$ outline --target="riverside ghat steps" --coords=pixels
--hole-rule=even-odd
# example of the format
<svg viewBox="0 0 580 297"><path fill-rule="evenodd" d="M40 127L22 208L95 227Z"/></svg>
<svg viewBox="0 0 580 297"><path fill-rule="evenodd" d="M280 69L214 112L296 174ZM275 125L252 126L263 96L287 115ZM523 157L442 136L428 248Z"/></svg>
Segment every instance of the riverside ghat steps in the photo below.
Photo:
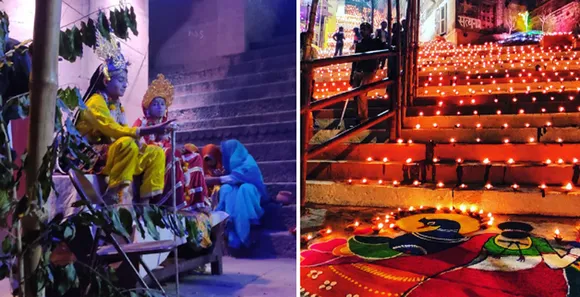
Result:
<svg viewBox="0 0 580 297"><path fill-rule="evenodd" d="M580 213L580 193L577 188L580 174L580 51L565 47L542 48L538 46L521 46L503 47L496 45L454 47L444 43L432 43L420 50L418 97L406 111L401 138L390 143L387 123L382 123L353 137L346 142L308 161L307 201L315 203L366 206L408 207L412 205L421 206L477 205L495 213L576 216ZM344 121L339 123L343 105L339 104L315 113L317 125L311 145L323 142L337 134L346 126L353 125L356 115L356 106L351 101L347 108ZM346 89L350 65L342 64L319 70L316 80L315 97L325 98ZM390 102L381 89L370 93L369 110L371 117L389 108Z"/></svg>
<svg viewBox="0 0 580 297"><path fill-rule="evenodd" d="M263 204L265 211L261 226L252 228L252 238L256 245L251 250L243 251L239 256L256 258L265 257L295 257L296 247L296 237L288 231L296 226L296 92L296 45L294 36L283 36L262 44L252 45L249 50L241 54L214 59L194 68L187 65L172 66L154 70L151 74L162 73L174 83L176 95L169 117L176 119L180 129L176 140L178 144L191 143L199 147L212 143L217 144L226 139L237 139L243 143L257 162L263 174L269 195L273 200L280 191L288 191L292 193L292 201L288 206L273 202Z"/></svg>

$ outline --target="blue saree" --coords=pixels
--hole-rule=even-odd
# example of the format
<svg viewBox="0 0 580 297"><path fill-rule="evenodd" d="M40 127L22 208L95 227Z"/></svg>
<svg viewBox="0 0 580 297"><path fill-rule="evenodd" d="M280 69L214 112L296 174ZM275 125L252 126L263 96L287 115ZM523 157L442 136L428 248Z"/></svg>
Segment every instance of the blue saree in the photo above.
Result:
<svg viewBox="0 0 580 297"><path fill-rule="evenodd" d="M232 177L236 182L222 185L219 192L219 203L216 210L224 211L230 215L230 222L227 227L229 246L233 248L239 248L243 246L249 247L250 243L249 237L251 225L257 225L264 212L261 206L261 201L268 199L266 188L264 184L261 172L256 162L243 145L238 140L228 140L221 143L222 163L227 175Z"/></svg>

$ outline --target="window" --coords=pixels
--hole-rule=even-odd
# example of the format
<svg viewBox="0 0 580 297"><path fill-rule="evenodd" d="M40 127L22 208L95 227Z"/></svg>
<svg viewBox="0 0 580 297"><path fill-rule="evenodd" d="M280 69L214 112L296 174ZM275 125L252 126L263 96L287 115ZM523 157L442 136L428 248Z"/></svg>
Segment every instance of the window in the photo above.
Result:
<svg viewBox="0 0 580 297"><path fill-rule="evenodd" d="M438 11L436 19L437 33L439 35L448 33L447 32L447 3L444 4L438 8Z"/></svg>

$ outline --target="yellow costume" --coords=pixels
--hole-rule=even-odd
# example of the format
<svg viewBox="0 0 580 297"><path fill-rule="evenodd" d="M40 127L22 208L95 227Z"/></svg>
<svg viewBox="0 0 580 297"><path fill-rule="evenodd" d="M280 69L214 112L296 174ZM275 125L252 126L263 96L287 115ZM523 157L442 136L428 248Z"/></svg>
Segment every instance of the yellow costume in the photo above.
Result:
<svg viewBox="0 0 580 297"><path fill-rule="evenodd" d="M80 133L86 136L90 144L107 143L112 143L108 148L106 164L101 173L109 176L109 188L130 184L134 175L144 174L140 192L140 198L149 198L162 193L164 186L165 162L165 154L159 146L146 145L140 149L136 141L139 137L136 128L129 127L118 123L111 114L103 95L95 93L86 102L87 109L82 111L76 126Z"/></svg>
<svg viewBox="0 0 580 297"><path fill-rule="evenodd" d="M108 41L97 33L97 54L105 61L93 75L96 79L91 78L91 84L88 91L90 95L85 102L87 108L80 111L76 124L78 131L87 139L93 150L99 154L99 159L94 163L91 171L100 173L109 176L109 189L120 189L124 186L129 185L133 180L134 175L143 175L139 196L143 198L150 198L162 193L164 186L165 164L165 155L161 147L146 145L139 146L137 141L140 137L138 128L128 127L124 111L119 100L110 100L103 86L95 89L98 82L104 80L109 82L118 75L126 73L128 64L121 53L117 43Z"/></svg>

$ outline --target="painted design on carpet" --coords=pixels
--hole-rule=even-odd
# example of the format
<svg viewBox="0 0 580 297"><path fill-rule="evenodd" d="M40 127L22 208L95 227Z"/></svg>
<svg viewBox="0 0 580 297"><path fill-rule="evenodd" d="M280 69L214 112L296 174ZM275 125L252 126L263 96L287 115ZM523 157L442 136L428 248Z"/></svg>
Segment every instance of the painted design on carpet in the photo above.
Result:
<svg viewBox="0 0 580 297"><path fill-rule="evenodd" d="M421 215L404 218L405 229L408 233L392 238L384 236L353 236L349 238L335 238L311 245L308 249L301 252L301 296L378 296L438 297L442 296L459 297L495 296L502 297L528 296L533 297L563 297L580 296L580 271L577 261L580 256L580 248L565 249L552 247L546 239L531 236L532 227L526 223L507 222L497 226L503 231L499 234L488 233L469 236L477 225L468 228L446 216ZM333 286L325 285L326 281ZM409 221L412 217L416 222Z"/></svg>

